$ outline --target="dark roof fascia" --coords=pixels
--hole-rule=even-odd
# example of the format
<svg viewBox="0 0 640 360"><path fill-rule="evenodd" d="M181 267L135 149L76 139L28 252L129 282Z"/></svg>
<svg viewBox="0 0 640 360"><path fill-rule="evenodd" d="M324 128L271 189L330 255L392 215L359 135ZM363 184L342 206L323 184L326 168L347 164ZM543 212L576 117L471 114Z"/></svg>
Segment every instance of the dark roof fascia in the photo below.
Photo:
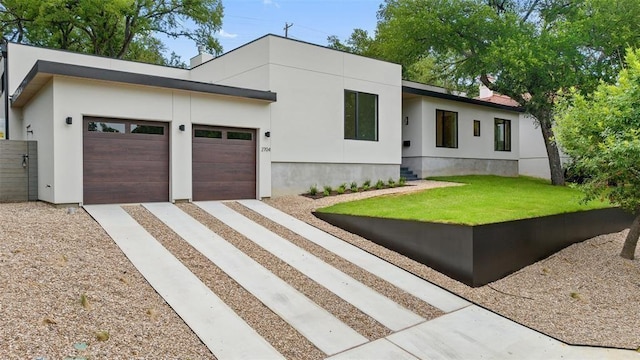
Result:
<svg viewBox="0 0 640 360"><path fill-rule="evenodd" d="M95 80L109 81L129 84L149 86L229 96L260 100L272 102L277 101L277 94L270 91L255 90L208 83L143 74L107 69L89 67L85 66L38 60L23 80L18 88L12 97L12 103L16 101L20 96L22 92L35 77L39 73L63 76L67 76Z"/></svg>
<svg viewBox="0 0 640 360"><path fill-rule="evenodd" d="M402 92L410 94L439 98L454 101L489 107L515 112L523 113L526 111L521 107L517 107L489 102L481 100L464 97L446 93L442 93L428 90L422 89L406 86L402 86Z"/></svg>

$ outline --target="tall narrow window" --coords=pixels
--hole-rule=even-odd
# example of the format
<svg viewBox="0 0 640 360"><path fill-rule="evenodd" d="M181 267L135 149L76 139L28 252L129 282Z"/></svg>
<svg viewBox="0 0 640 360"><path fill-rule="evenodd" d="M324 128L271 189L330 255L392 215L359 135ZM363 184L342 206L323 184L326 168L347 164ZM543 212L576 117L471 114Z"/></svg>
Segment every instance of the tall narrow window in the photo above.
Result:
<svg viewBox="0 0 640 360"><path fill-rule="evenodd" d="M378 95L345 90L345 94L344 132L344 139L378 141Z"/></svg>
<svg viewBox="0 0 640 360"><path fill-rule="evenodd" d="M456 112L441 110L436 110L436 147L457 148L458 146L458 113Z"/></svg>
<svg viewBox="0 0 640 360"><path fill-rule="evenodd" d="M495 151L511 151L511 121L503 119L495 118Z"/></svg>

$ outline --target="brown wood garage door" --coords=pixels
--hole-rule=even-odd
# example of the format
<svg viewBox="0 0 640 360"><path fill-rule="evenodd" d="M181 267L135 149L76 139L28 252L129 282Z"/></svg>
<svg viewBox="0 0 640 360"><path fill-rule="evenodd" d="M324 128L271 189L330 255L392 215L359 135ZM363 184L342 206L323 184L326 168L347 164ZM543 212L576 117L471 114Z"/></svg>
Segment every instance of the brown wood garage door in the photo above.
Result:
<svg viewBox="0 0 640 360"><path fill-rule="evenodd" d="M169 201L169 131L166 123L85 117L83 123L83 177L84 181L83 194L85 204L122 203Z"/></svg>
<svg viewBox="0 0 640 360"><path fill-rule="evenodd" d="M225 128L193 125L193 200L215 200L256 199L256 147L255 130L248 129Z"/></svg>

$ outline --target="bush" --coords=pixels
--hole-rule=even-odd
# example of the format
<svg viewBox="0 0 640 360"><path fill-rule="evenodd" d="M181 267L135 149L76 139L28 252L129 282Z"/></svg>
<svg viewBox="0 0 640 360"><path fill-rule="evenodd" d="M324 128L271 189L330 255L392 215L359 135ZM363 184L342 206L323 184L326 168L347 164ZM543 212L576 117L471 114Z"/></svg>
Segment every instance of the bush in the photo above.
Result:
<svg viewBox="0 0 640 360"><path fill-rule="evenodd" d="M406 183L406 178L402 177L400 177L398 182L398 186L404 186Z"/></svg>
<svg viewBox="0 0 640 360"><path fill-rule="evenodd" d="M327 185L326 185L322 188L324 189L323 194L326 196L330 195L333 190L331 186Z"/></svg>
<svg viewBox="0 0 640 360"><path fill-rule="evenodd" d="M342 184L336 189L338 190L336 190L338 194L344 194L344 193L346 189L347 184L345 183L343 184Z"/></svg>
<svg viewBox="0 0 640 360"><path fill-rule="evenodd" d="M357 192L358 190L357 182L353 181L355 182L351 182L350 186L350 190L353 192Z"/></svg>
<svg viewBox="0 0 640 360"><path fill-rule="evenodd" d="M378 180L375 185L376 189L381 189L383 188L385 184L383 180Z"/></svg>
<svg viewBox="0 0 640 360"><path fill-rule="evenodd" d="M363 187L365 187L365 185L368 189L371 185L371 180L368 179L363 182Z"/></svg>
<svg viewBox="0 0 640 360"><path fill-rule="evenodd" d="M396 183L394 179L390 177L388 180L388 186L392 188L396 186Z"/></svg>
<svg viewBox="0 0 640 360"><path fill-rule="evenodd" d="M309 194L313 196L317 195L318 191L318 188L316 184L312 185L311 185L309 189Z"/></svg>

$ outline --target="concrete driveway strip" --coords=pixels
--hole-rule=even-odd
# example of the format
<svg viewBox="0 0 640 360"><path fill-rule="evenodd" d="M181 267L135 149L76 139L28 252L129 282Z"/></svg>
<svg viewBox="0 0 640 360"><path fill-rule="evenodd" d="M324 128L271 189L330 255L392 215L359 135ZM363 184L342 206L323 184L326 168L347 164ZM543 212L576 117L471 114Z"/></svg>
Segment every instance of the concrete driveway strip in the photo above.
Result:
<svg viewBox="0 0 640 360"><path fill-rule="evenodd" d="M419 359L385 339L379 339L377 340L362 346L349 350L328 358L326 360L341 360L364 359L378 359L401 360L417 360Z"/></svg>
<svg viewBox="0 0 640 360"><path fill-rule="evenodd" d="M239 203L267 218L283 226L316 244L332 252L414 296L445 312L452 312L472 304L468 301L449 292L398 267L334 236L293 217L258 200L240 200Z"/></svg>
<svg viewBox="0 0 640 360"><path fill-rule="evenodd" d="M171 203L149 203L143 205L155 216L167 225L188 243L219 267L232 278L293 327L326 354L331 355L368 342L368 339L358 333L312 301L221 237Z"/></svg>
<svg viewBox="0 0 640 360"><path fill-rule="evenodd" d="M474 305L453 312L403 331L387 336L386 339L421 359L537 359L604 359L608 358L623 359L640 359L631 351L604 349L598 349L570 346Z"/></svg>
<svg viewBox="0 0 640 360"><path fill-rule="evenodd" d="M118 205L87 205L85 209L105 230L145 278L197 335L218 359L285 359L270 344L236 314L204 284L167 250L159 243Z"/></svg>
<svg viewBox="0 0 640 360"><path fill-rule="evenodd" d="M195 202L196 205L271 253L357 308L391 330L398 331L408 327L425 321L425 319L403 307L351 277L326 263L320 259L229 208L220 202L212 201Z"/></svg>

